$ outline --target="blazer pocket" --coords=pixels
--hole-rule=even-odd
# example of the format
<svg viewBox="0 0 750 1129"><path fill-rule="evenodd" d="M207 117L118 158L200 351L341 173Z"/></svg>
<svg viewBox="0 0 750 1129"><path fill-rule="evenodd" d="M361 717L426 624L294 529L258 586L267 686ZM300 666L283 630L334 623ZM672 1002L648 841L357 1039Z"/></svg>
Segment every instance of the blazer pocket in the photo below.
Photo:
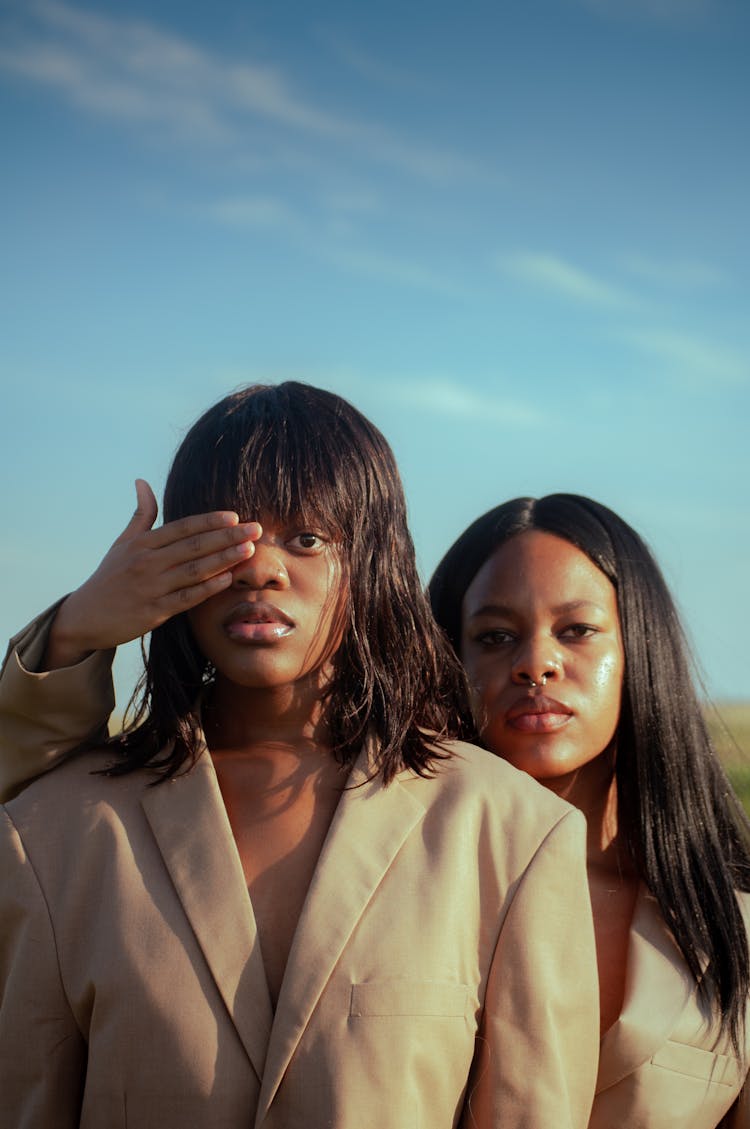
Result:
<svg viewBox="0 0 750 1129"><path fill-rule="evenodd" d="M653 1065L687 1076L730 1087L737 1087L739 1083L739 1072L737 1060L732 1056L714 1052L688 1044L668 1040L651 1059Z"/></svg>
<svg viewBox="0 0 750 1129"><path fill-rule="evenodd" d="M428 981L395 980L391 981L374 981L351 985L350 1015L355 1017L378 1016L434 1016L465 1017L469 989L466 985L448 982Z"/></svg>

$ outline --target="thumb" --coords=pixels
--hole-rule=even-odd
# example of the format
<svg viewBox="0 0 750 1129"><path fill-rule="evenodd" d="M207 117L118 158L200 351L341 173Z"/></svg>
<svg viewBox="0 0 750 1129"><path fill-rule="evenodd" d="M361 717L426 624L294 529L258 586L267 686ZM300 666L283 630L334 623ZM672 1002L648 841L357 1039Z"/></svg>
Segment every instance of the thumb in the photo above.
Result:
<svg viewBox="0 0 750 1129"><path fill-rule="evenodd" d="M140 527L145 530L151 529L156 519L158 512L158 505L152 489L147 481L142 479L136 479L135 484L137 499L137 505L133 517L136 518L140 516L141 520Z"/></svg>
<svg viewBox="0 0 750 1129"><path fill-rule="evenodd" d="M130 520L123 531L117 539L117 542L127 540L138 533L150 530L155 522L158 512L158 506L154 493L146 480L136 478L135 484L137 502L135 510Z"/></svg>

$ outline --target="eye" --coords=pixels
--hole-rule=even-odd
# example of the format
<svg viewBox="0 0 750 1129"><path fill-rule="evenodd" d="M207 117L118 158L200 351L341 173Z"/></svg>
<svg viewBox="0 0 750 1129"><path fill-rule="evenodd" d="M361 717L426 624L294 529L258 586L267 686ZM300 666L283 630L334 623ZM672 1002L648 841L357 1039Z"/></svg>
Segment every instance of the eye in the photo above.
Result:
<svg viewBox="0 0 750 1129"><path fill-rule="evenodd" d="M500 628L493 628L493 629L482 631L475 636L475 642L481 646L487 648L492 648L501 647L513 642L514 638L513 634L508 630Z"/></svg>
<svg viewBox="0 0 750 1129"><path fill-rule="evenodd" d="M578 640L588 638L593 636L599 632L598 628L588 624L580 623L576 623L568 626L559 633L560 638Z"/></svg>
<svg viewBox="0 0 750 1129"><path fill-rule="evenodd" d="M288 542L290 547L307 553L313 553L322 551L328 543L326 539L320 534L310 531L303 531L290 538Z"/></svg>

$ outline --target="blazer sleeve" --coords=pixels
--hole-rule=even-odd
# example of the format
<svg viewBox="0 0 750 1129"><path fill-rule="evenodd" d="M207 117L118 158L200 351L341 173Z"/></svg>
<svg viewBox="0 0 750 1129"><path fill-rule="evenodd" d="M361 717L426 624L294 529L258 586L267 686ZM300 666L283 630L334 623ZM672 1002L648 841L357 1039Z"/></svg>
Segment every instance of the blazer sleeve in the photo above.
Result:
<svg viewBox="0 0 750 1129"><path fill-rule="evenodd" d="M18 834L5 809L0 807L0 1032L0 1127L9 1129L21 1126L31 1129L78 1129L86 1070L86 1044L73 1018L60 978L54 935L46 903Z"/></svg>
<svg viewBox="0 0 750 1129"><path fill-rule="evenodd" d="M111 673L114 650L96 652L77 665L49 672L36 672L42 660L51 623L58 607L58 602L11 639L0 673L0 801L6 801L19 792L31 780L53 767L67 756L81 741L106 734L107 721L114 707L114 692Z"/></svg>
<svg viewBox="0 0 750 1129"><path fill-rule="evenodd" d="M518 886L498 938L488 985L483 1015L461 1128L470 1129L587 1129L595 1089L599 1044L599 1002L595 942L585 866L585 832L581 813L570 811L553 828L535 854Z"/></svg>

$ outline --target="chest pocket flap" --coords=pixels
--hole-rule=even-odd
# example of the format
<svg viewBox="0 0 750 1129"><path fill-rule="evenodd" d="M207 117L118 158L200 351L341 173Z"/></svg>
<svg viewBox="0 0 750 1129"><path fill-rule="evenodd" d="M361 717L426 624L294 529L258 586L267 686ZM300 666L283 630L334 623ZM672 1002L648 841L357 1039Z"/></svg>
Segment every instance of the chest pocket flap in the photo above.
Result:
<svg viewBox="0 0 750 1129"><path fill-rule="evenodd" d="M737 1087L739 1080L738 1064L732 1056L718 1053L683 1043L668 1040L651 1059L652 1065L673 1071L677 1073L722 1085Z"/></svg>
<svg viewBox="0 0 750 1129"><path fill-rule="evenodd" d="M392 980L367 982L351 985L350 1015L359 1017L372 1016L443 1016L464 1017L466 1010L468 990L466 985L446 982L431 981Z"/></svg>

